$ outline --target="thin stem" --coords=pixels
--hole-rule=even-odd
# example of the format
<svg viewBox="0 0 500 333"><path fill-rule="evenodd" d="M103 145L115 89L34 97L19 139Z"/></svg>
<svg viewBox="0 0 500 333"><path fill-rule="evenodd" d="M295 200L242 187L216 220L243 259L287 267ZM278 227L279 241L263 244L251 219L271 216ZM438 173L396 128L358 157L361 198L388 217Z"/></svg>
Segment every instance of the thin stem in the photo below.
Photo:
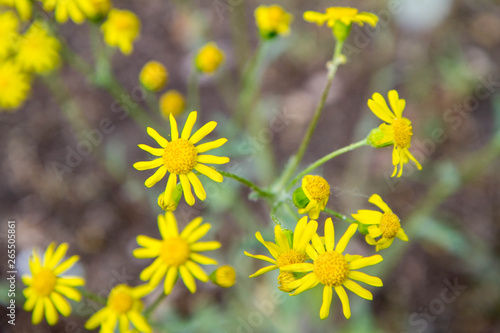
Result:
<svg viewBox="0 0 500 333"><path fill-rule="evenodd" d="M88 299L100 304L105 305L107 304L107 300L85 289L81 289L80 291L83 296Z"/></svg>
<svg viewBox="0 0 500 333"><path fill-rule="evenodd" d="M273 194L264 190L263 190L252 182L239 176L223 171L217 171L224 176L234 179L250 188L256 192L263 197L273 198Z"/></svg>
<svg viewBox="0 0 500 333"><path fill-rule="evenodd" d="M337 156L363 146L367 145L367 140L366 138L362 140L339 149L329 154L328 154L312 163L308 166L300 173L288 184L287 189L288 190L299 180L304 176L308 174L308 173L321 165Z"/></svg>
<svg viewBox="0 0 500 333"><path fill-rule="evenodd" d="M144 314L144 315L147 319L153 312L163 301L168 295L163 292L161 292L161 293L151 305L145 309Z"/></svg>
<svg viewBox="0 0 500 333"><path fill-rule="evenodd" d="M328 70L327 81L320 100L315 111L313 118L307 130L296 154L291 159L291 161L287 167L278 185L278 189L281 190L293 175L298 167L307 149L318 122L325 104L327 98L334 78L339 65L343 63L345 59L341 52L342 52L343 42L337 42L336 44L334 53L331 61L327 65Z"/></svg>
<svg viewBox="0 0 500 333"><path fill-rule="evenodd" d="M336 217L341 220L351 223L357 223L357 221L348 217L347 216L335 211L325 207L324 212L328 214Z"/></svg>

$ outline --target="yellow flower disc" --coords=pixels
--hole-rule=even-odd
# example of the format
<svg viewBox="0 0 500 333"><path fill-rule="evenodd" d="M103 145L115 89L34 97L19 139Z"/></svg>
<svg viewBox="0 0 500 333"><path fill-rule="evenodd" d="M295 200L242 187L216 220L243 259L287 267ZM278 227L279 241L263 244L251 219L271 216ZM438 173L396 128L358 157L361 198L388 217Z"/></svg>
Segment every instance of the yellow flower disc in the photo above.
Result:
<svg viewBox="0 0 500 333"><path fill-rule="evenodd" d="M397 215L394 214L389 212L385 212L382 217L382 221L380 223L380 229L382 232L382 236L386 238L395 238L398 232L401 227L400 221Z"/></svg>
<svg viewBox="0 0 500 333"><path fill-rule="evenodd" d="M185 139L181 138L168 143L164 150L163 157L164 164L168 171L168 172L176 174L186 174L193 170L197 162L197 152L195 147L192 143Z"/></svg>
<svg viewBox="0 0 500 333"><path fill-rule="evenodd" d="M177 267L185 263L189 258L190 252L189 245L186 240L179 237L172 237L164 240L161 246L160 251L160 256L167 265Z"/></svg>
<svg viewBox="0 0 500 333"><path fill-rule="evenodd" d="M343 255L335 251L326 251L318 256L314 263L314 267L313 271L316 276L321 283L326 286L338 286L342 285L347 278L349 271L348 263Z"/></svg>

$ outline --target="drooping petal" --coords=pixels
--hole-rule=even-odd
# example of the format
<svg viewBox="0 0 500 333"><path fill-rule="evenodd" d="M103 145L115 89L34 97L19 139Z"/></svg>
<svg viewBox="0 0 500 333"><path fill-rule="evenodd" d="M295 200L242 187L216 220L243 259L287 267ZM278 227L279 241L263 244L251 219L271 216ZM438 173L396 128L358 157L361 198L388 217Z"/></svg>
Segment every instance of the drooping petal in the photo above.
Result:
<svg viewBox="0 0 500 333"><path fill-rule="evenodd" d="M404 231L403 228L400 228L397 233L396 236L402 240L404 241L408 241L409 240L408 237Z"/></svg>
<svg viewBox="0 0 500 333"><path fill-rule="evenodd" d="M164 291L166 295L170 294L173 289L174 286L176 281L178 270L178 268L176 267L169 267L164 283Z"/></svg>
<svg viewBox="0 0 500 333"><path fill-rule="evenodd" d="M164 194L164 202L171 202L173 193L177 184L177 175L171 173L169 176Z"/></svg>
<svg viewBox="0 0 500 333"><path fill-rule="evenodd" d="M53 326L57 323L58 319L58 314L54 305L51 301L47 296L44 300L45 316L48 324L52 326Z"/></svg>
<svg viewBox="0 0 500 333"><path fill-rule="evenodd" d="M323 291L323 300L322 305L320 309L320 317L321 319L325 319L329 316L329 312L331 304L333 291L331 286L324 286Z"/></svg>
<svg viewBox="0 0 500 333"><path fill-rule="evenodd" d="M394 239L395 238L390 238L386 239L382 238L377 244L376 246L376 250L377 252L380 250L388 248L393 243Z"/></svg>
<svg viewBox="0 0 500 333"><path fill-rule="evenodd" d="M360 258L353 261L349 263L349 269L352 270L360 269L361 268L374 265L382 261L384 261L383 260L382 256L378 255L372 255L374 256Z"/></svg>
<svg viewBox="0 0 500 333"><path fill-rule="evenodd" d="M137 329L138 331L146 333L151 333L152 329L143 315L138 312L134 311L128 312L128 316L130 320Z"/></svg>
<svg viewBox="0 0 500 333"><path fill-rule="evenodd" d="M254 277L259 276L273 270L274 270L279 268L275 265L271 265L260 269L258 271L248 277L250 278Z"/></svg>
<svg viewBox="0 0 500 333"><path fill-rule="evenodd" d="M381 209L385 212L388 213L392 213L392 211L389 207L382 199L378 194L373 194L369 199L368 201Z"/></svg>
<svg viewBox="0 0 500 333"><path fill-rule="evenodd" d="M69 316L71 312L71 306L67 300L58 293L57 292L53 292L50 294L50 298L53 303L58 311L65 317Z"/></svg>
<svg viewBox="0 0 500 333"><path fill-rule="evenodd" d="M310 263L298 263L294 264L291 264L279 267L281 271L294 272L309 272L313 270L314 268L314 264Z"/></svg>
<svg viewBox="0 0 500 333"><path fill-rule="evenodd" d="M206 274L200 266L192 261L186 261L185 266L192 275L193 276L197 279L203 282L207 282L209 279L208 275Z"/></svg>
<svg viewBox="0 0 500 333"><path fill-rule="evenodd" d="M263 255L255 255L251 254L246 251L244 251L244 253L246 256L261 260L266 261L272 264L276 265L276 260L273 259Z"/></svg>
<svg viewBox="0 0 500 333"><path fill-rule="evenodd" d="M256 235L257 240L263 244L274 258L278 258L281 252L282 252L280 248L275 244L274 243L265 241L262 236L260 232L256 232L255 237Z"/></svg>
<svg viewBox="0 0 500 333"><path fill-rule="evenodd" d="M342 286L337 286L335 287L334 287L337 294L341 301L343 309L344 316L348 319L349 319L351 315L350 306L346 291L345 290Z"/></svg>
<svg viewBox="0 0 500 333"><path fill-rule="evenodd" d="M357 223L352 223L348 228L342 237L337 244L336 248L335 249L338 253L342 253L345 249L349 241L355 233L358 227Z"/></svg>
<svg viewBox="0 0 500 333"><path fill-rule="evenodd" d="M179 272L181 276L184 283L188 289L191 293L195 293L196 291L196 283L192 275L185 266L181 265L179 268Z"/></svg>
<svg viewBox="0 0 500 333"><path fill-rule="evenodd" d="M33 310L32 317L32 324L36 325L37 324L41 322L43 318L44 308L44 300L39 298L36 303Z"/></svg>

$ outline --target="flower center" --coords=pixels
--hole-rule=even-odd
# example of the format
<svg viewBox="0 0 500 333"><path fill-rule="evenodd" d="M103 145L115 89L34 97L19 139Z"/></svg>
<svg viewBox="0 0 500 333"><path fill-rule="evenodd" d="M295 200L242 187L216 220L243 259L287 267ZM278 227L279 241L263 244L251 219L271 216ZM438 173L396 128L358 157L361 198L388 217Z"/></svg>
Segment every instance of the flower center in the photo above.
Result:
<svg viewBox="0 0 500 333"><path fill-rule="evenodd" d="M308 176L307 181L305 185L306 195L311 199L319 201L324 200L328 198L330 194L330 187L327 181L323 178L319 176Z"/></svg>
<svg viewBox="0 0 500 333"><path fill-rule="evenodd" d="M382 232L382 236L385 238L389 238L390 239L395 237L401 226L400 221L397 215L396 215L392 213L388 212L383 214L382 220L380 224L380 228Z"/></svg>
<svg viewBox="0 0 500 333"><path fill-rule="evenodd" d="M280 24L281 24L283 20L285 15L284 16L285 13L282 8L281 8L277 6L271 6L268 10L268 14L267 12L269 22L271 26L276 27Z"/></svg>
<svg viewBox="0 0 500 333"><path fill-rule="evenodd" d="M124 31L130 30L134 28L134 23L128 15L122 14L116 14L114 18L115 19L114 21L115 27L117 30Z"/></svg>
<svg viewBox="0 0 500 333"><path fill-rule="evenodd" d="M303 263L304 262L306 258L305 254L292 249L281 254L277 259L277 266L280 267L291 264L299 263Z"/></svg>
<svg viewBox="0 0 500 333"><path fill-rule="evenodd" d="M402 119L395 119L392 124L392 125L394 132L394 140L397 146L401 148L407 148L410 146L411 140L412 135L413 135L412 131L412 127L404 118Z"/></svg>
<svg viewBox="0 0 500 333"><path fill-rule="evenodd" d="M160 256L165 263L169 266L173 266L177 267L185 263L189 258L190 253L189 244L183 239L179 237L172 237L164 240L161 246L160 251Z"/></svg>
<svg viewBox="0 0 500 333"><path fill-rule="evenodd" d="M339 253L335 251L328 251L319 255L314 262L314 267L313 271L316 276L321 283L326 286L338 286L342 285L347 278L349 271L348 264L344 256Z"/></svg>
<svg viewBox="0 0 500 333"><path fill-rule="evenodd" d="M290 287L290 283L294 282L296 280L293 273L289 272L280 272L280 273L277 280L278 280L278 287L281 291L286 292L290 292L294 290L295 289Z"/></svg>
<svg viewBox="0 0 500 333"><path fill-rule="evenodd" d="M49 296L54 289L56 282L57 276L49 269L45 268L41 268L39 272L33 276L33 281L32 288L36 291L37 295L42 296Z"/></svg>
<svg viewBox="0 0 500 333"><path fill-rule="evenodd" d="M331 7L326 10L326 14L327 14L329 18L338 19L342 18L343 17L350 17L354 16L358 14L358 9L354 8L344 7Z"/></svg>
<svg viewBox="0 0 500 333"><path fill-rule="evenodd" d="M177 139L167 144L163 154L163 161L165 166L170 173L177 174L185 174L193 170L197 162L197 152L195 147L192 143L185 139Z"/></svg>
<svg viewBox="0 0 500 333"><path fill-rule="evenodd" d="M108 301L108 306L113 309L116 313L122 314L126 313L132 309L134 300L130 294L125 291L121 290L111 294Z"/></svg>

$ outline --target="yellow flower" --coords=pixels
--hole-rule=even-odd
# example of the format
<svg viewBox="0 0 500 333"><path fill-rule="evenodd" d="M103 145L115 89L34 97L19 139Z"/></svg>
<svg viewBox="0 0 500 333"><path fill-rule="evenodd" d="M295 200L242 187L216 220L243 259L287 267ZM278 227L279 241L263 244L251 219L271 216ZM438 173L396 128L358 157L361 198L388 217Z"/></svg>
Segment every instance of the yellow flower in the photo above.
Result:
<svg viewBox="0 0 500 333"><path fill-rule="evenodd" d="M21 106L21 105L25 100L31 89L29 76L21 71L18 65L15 64L11 61L0 64L0 109L15 109Z"/></svg>
<svg viewBox="0 0 500 333"><path fill-rule="evenodd" d="M154 155L160 157L151 161L144 161L135 163L133 167L139 170L158 169L153 175L146 180L145 185L150 188L163 178L168 170L169 175L163 200L167 203L171 202L173 192L177 184L177 176L179 178L186 202L191 206L195 203L195 199L192 193L191 184L196 195L200 200L206 200L206 193L198 177L193 170L197 171L202 174L217 182L222 182L223 178L221 174L214 169L203 164L203 163L214 164L223 164L229 162L229 158L210 155L200 155L200 154L219 147L226 143L227 139L223 138L196 146L195 145L207 135L213 131L217 124L215 121L208 122L191 136L192 130L197 118L197 112L193 111L189 115L187 119L183 130L180 136L175 118L170 113L171 137L170 142L159 134L152 128L148 127L147 132L163 148L153 148L147 145L139 144L140 148Z"/></svg>
<svg viewBox="0 0 500 333"><path fill-rule="evenodd" d="M358 255L342 254L344 251L349 241L356 231L357 224L352 224L338 242L335 248L334 231L334 227L331 218L328 218L325 223L325 244L323 245L318 235L314 234L312 238L312 246L307 246L306 251L314 263L306 263L292 264L281 267L281 271L309 273L296 281L290 283L290 287L296 290L292 295L299 294L320 284L323 284L323 302L320 311L320 319L328 318L332 297L333 288L342 302L344 316L349 319L351 315L349 301L344 287L350 290L359 296L369 300L373 299L372 294L352 280L360 281L373 286L382 286L382 282L378 277L374 277L355 270L376 264L384 260L380 255L376 255L364 258Z"/></svg>
<svg viewBox="0 0 500 333"><path fill-rule="evenodd" d="M68 243L62 243L56 248L56 243L51 243L48 247L43 257L43 263L37 251L34 249L29 261L31 276L25 274L22 278L23 283L27 286L23 291L26 301L23 308L27 311L33 311L32 320L33 325L41 322L44 314L49 325L55 325L58 321L58 312L66 317L70 315L71 311L71 304L62 296L78 302L81 300L81 294L75 287L84 285L85 281L80 277L60 275L70 268L78 261L79 257L75 255L66 260L60 261L65 257L68 247Z"/></svg>
<svg viewBox="0 0 500 333"><path fill-rule="evenodd" d="M119 47L122 53L129 55L133 50L133 43L140 33L141 23L137 16L132 12L125 10L111 9L108 15L108 19L102 24L101 29L104 35L105 42L110 46L115 47Z"/></svg>
<svg viewBox="0 0 500 333"><path fill-rule="evenodd" d="M405 99L400 99L396 90L391 90L388 94L388 98L393 111L391 111L382 95L378 93L373 94L372 99L368 100L368 106L375 115L388 124L381 124L379 127L384 134L383 138L376 143L379 145L390 144L394 144L392 159L395 167L392 176L395 176L398 170L398 164L400 168L398 175L400 177L403 171L403 165L409 162L410 158L414 162L419 170L423 169L420 164L409 151L411 144L411 139L413 134L410 120L402 116L406 103Z"/></svg>
<svg viewBox="0 0 500 333"><path fill-rule="evenodd" d="M317 219L321 211L325 209L330 195L330 187L327 181L323 178L319 176L306 175L302 180L302 184L301 188L304 193L309 201L309 203L303 208L299 208L298 213L303 214L308 213L310 219Z"/></svg>
<svg viewBox="0 0 500 333"><path fill-rule="evenodd" d="M100 332L107 333L115 332L115 328L118 322L119 333L125 333L130 332L130 324L141 332L148 333L152 332L152 328L148 323L146 319L141 313L143 305L141 298L148 294L151 290L150 286L146 285L135 287L131 287L124 284L119 284L111 290L105 307L94 314L89 318L85 325L86 330L92 330L101 325Z"/></svg>
<svg viewBox="0 0 500 333"><path fill-rule="evenodd" d="M140 72L139 79L143 86L147 89L154 92L161 90L166 84L168 79L168 73L165 67L160 63L156 61L151 61L146 63Z"/></svg>
<svg viewBox="0 0 500 333"><path fill-rule="evenodd" d="M384 213L378 211L368 210L358 210L358 214L352 214L353 218L363 224L368 225L368 234L364 237L369 245L376 245L376 251L387 248L391 245L396 236L404 241L408 241L408 238L400 224L400 219L392 211L379 195L373 194L368 201L373 204L379 207ZM382 237L377 241L374 239L378 237Z"/></svg>
<svg viewBox="0 0 500 333"><path fill-rule="evenodd" d="M207 74L211 74L216 71L219 67L225 60L225 55L223 51L219 48L215 42L210 42L201 48L197 53L195 59L195 65L199 71Z"/></svg>
<svg viewBox="0 0 500 333"><path fill-rule="evenodd" d="M13 52L14 48L16 42L19 37L18 31L19 27L19 21L17 17L14 12L10 11L0 12L0 61L6 58Z"/></svg>
<svg viewBox="0 0 500 333"><path fill-rule="evenodd" d="M210 276L211 281L218 286L225 288L228 288L232 286L236 283L236 273L235 269L231 266L227 265L223 265L216 269Z"/></svg>
<svg viewBox="0 0 500 333"><path fill-rule="evenodd" d="M169 90L160 97L160 101L159 103L161 112L164 118L168 119L170 115L171 113L174 117L180 114L185 110L186 104L185 100L182 94L176 90Z"/></svg>
<svg viewBox="0 0 500 333"><path fill-rule="evenodd" d="M98 20L106 16L110 10L112 5L110 0L78 0L78 4L80 8L87 18L94 20Z"/></svg>
<svg viewBox="0 0 500 333"><path fill-rule="evenodd" d="M23 21L27 21L31 19L32 15L32 1L30 0L0 0L0 5L3 5L8 6L12 8L16 8L17 11L19 16Z"/></svg>
<svg viewBox="0 0 500 333"><path fill-rule="evenodd" d="M281 6L275 5L267 6L261 5L256 9L254 14L257 26L262 37L268 39L272 38L278 35L288 35L290 30L290 25L293 19L293 15L285 11Z"/></svg>
<svg viewBox="0 0 500 333"><path fill-rule="evenodd" d="M306 11L304 14L304 20L310 22L315 23L319 26L325 24L326 22L329 27L333 28L336 22L339 21L345 25L349 27L352 23L356 23L362 26L366 23L370 24L371 26L375 27L378 21L378 17L374 14L366 12L359 13L358 9L354 8L344 7L331 7L326 9L326 13L323 13L311 11Z"/></svg>
<svg viewBox="0 0 500 333"><path fill-rule="evenodd" d="M41 21L35 21L30 27L20 40L16 57L16 61L25 71L39 73L50 71L56 68L60 63L59 51L61 46L58 40L49 34Z"/></svg>
<svg viewBox="0 0 500 333"><path fill-rule="evenodd" d="M55 17L56 21L62 24L66 22L70 18L74 23L79 24L83 23L85 19L85 16L78 4L78 0L41 0L43 4L43 9L48 12L55 10Z"/></svg>
<svg viewBox="0 0 500 333"><path fill-rule="evenodd" d="M253 255L245 251L245 255L257 259L272 263L270 265L260 269L248 277L255 277L290 264L304 263L307 258L306 247L309 243L318 226L316 221L312 220L307 223L307 217L303 217L298 221L293 234L293 239L290 243L287 236L280 226L276 225L274 230L275 234L275 243L264 240L260 232L255 233L256 238L267 248L274 259L263 255Z"/></svg>
<svg viewBox="0 0 500 333"><path fill-rule="evenodd" d="M209 265L217 265L216 261L199 253L203 251L208 251L217 249L221 247L220 243L216 241L198 242L210 229L211 225L207 223L202 225L202 218L200 217L194 219L179 233L176 219L173 213L168 212L164 215L158 215L158 228L163 239L159 240L146 236L140 234L137 238L137 242L142 248L134 249L133 254L136 258L156 258L153 263L141 272L140 277L143 281L149 281L150 288L155 288L161 281L164 277L164 290L165 294L170 294L173 288L179 273L184 283L191 293L195 293L196 287L195 278L205 283L210 279L198 264Z"/></svg>

